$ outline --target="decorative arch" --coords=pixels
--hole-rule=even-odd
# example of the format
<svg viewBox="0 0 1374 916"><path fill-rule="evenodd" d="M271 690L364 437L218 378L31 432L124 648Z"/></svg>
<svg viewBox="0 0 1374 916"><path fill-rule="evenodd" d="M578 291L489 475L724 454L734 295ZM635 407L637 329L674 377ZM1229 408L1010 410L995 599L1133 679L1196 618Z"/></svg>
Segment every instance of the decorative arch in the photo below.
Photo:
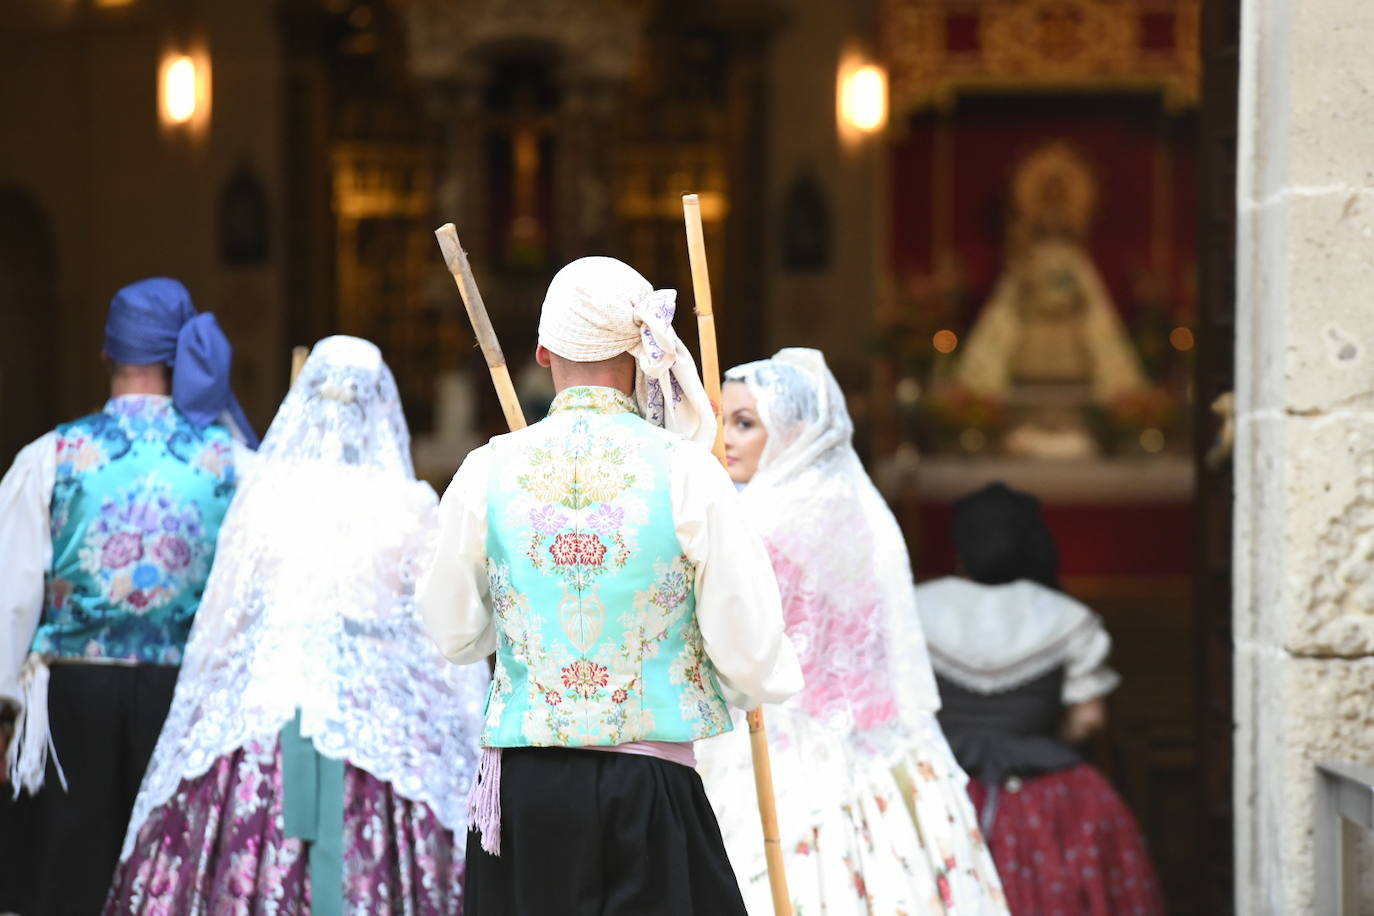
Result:
<svg viewBox="0 0 1374 916"><path fill-rule="evenodd" d="M58 422L55 355L58 328L57 301L57 249L49 221L36 199L27 191L14 187L0 187L0 320L7 331L0 335L0 461L7 465L19 448Z"/></svg>

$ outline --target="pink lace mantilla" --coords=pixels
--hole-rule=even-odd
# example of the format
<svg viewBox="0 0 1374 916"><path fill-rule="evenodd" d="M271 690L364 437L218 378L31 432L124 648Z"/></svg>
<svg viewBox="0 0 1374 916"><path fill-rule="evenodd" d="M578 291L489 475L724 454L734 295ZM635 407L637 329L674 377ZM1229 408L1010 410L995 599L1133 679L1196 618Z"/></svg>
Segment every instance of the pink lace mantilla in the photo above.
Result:
<svg viewBox="0 0 1374 916"><path fill-rule="evenodd" d="M906 742L901 732L917 732L940 705L915 603L910 563L905 542L893 516L862 467L851 443L853 429L841 391L817 350L786 349L773 358L730 370L726 380L745 383L753 394L769 438L757 473L741 494L768 547L782 595L787 630L801 660L806 686L792 702L808 715L858 740L898 751Z"/></svg>

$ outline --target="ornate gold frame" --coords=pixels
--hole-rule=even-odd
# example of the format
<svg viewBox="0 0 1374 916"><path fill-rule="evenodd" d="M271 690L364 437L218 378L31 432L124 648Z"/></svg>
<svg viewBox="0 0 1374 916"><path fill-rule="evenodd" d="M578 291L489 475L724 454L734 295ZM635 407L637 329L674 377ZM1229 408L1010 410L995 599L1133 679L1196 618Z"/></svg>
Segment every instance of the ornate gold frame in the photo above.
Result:
<svg viewBox="0 0 1374 916"><path fill-rule="evenodd" d="M1161 91L1167 108L1180 109L1197 105L1200 89L1199 25L1201 0L880 0L884 56L889 66L891 109L899 115L930 108L951 110L961 94L981 92L1097 92ZM1151 46L1147 33L1151 24L1169 30L1169 45ZM976 38L970 47L952 47L951 31L962 30Z"/></svg>

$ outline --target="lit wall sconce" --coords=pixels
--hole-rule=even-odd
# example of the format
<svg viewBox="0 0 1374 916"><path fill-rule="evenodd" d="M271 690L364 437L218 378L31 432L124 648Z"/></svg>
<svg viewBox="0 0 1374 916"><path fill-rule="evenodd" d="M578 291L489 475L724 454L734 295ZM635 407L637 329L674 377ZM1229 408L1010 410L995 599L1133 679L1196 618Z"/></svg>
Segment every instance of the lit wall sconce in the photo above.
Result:
<svg viewBox="0 0 1374 916"><path fill-rule="evenodd" d="M838 78L838 104L841 127L846 133L868 134L880 131L887 123L887 77L883 69L875 65L853 61L841 63Z"/></svg>
<svg viewBox="0 0 1374 916"><path fill-rule="evenodd" d="M183 55L169 59L164 69L162 84L163 114L170 123L185 123L194 116L197 104L196 93L196 70L191 56Z"/></svg>
<svg viewBox="0 0 1374 916"><path fill-rule="evenodd" d="M208 53L200 52L186 53L169 53L163 58L159 75L159 118L165 128L186 128L195 133L201 133L208 123L210 107L210 69Z"/></svg>

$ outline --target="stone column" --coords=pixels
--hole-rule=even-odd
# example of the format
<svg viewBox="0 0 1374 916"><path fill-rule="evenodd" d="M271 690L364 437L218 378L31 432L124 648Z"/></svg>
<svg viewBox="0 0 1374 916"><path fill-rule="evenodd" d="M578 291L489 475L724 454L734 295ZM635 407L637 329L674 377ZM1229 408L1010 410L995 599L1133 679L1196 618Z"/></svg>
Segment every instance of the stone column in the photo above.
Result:
<svg viewBox="0 0 1374 916"><path fill-rule="evenodd" d="M1374 120L1370 120L1374 68L1368 37L1374 33L1374 5L1356 0L1244 0L1242 26L1238 207L1237 439L1235 457L1235 753L1236 913L1248 914L1314 913L1314 763L1325 760L1374 762L1374 303ZM1366 843L1358 866L1367 880L1374 872Z"/></svg>

